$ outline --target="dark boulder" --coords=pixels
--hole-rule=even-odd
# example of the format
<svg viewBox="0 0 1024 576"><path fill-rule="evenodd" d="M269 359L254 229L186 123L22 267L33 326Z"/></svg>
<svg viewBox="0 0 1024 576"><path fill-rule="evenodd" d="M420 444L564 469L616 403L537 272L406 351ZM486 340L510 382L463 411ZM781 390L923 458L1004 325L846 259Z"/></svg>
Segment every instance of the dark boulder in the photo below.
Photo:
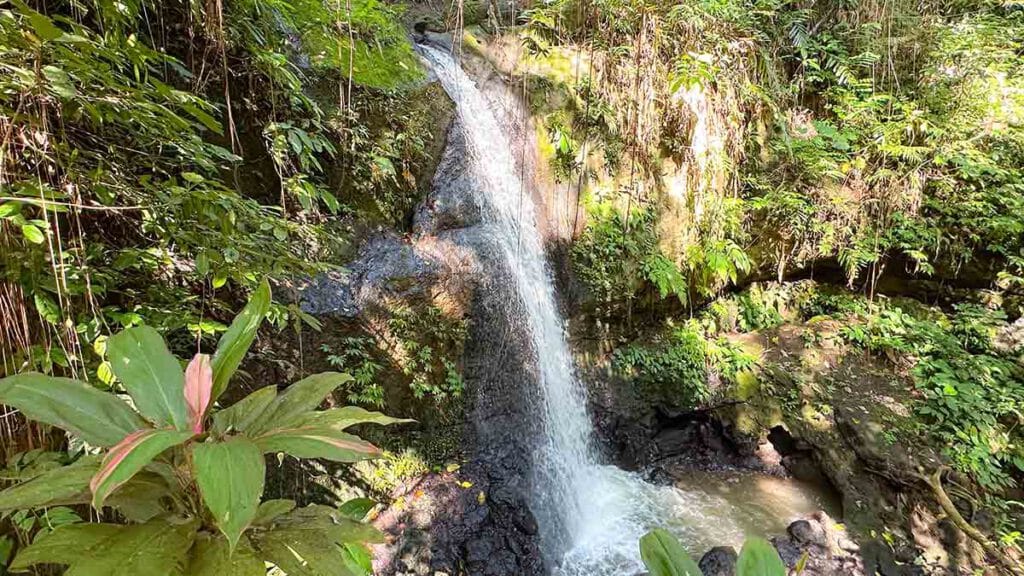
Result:
<svg viewBox="0 0 1024 576"><path fill-rule="evenodd" d="M704 576L734 576L735 574L737 559L737 553L732 547L726 546L719 546L711 549L702 556L698 564Z"/></svg>

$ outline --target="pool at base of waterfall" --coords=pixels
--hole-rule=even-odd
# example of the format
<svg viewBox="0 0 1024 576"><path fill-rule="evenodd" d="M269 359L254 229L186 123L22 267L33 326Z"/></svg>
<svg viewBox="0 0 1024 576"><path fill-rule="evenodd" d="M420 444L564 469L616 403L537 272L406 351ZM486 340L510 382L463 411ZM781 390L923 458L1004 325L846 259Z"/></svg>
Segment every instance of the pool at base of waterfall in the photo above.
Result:
<svg viewBox="0 0 1024 576"><path fill-rule="evenodd" d="M688 471L675 474L675 485L658 486L644 481L638 475L610 466L595 466L586 474L592 479L583 500L588 503L582 521L576 528L576 539L553 568L552 573L557 576L627 576L646 573L639 556L638 542L643 534L655 527L665 528L675 534L695 560L714 546L732 546L738 551L746 538L754 536L766 538L784 534L789 523L802 515L821 510L835 517L839 514L840 505L834 494L824 487L794 479L743 471Z"/></svg>

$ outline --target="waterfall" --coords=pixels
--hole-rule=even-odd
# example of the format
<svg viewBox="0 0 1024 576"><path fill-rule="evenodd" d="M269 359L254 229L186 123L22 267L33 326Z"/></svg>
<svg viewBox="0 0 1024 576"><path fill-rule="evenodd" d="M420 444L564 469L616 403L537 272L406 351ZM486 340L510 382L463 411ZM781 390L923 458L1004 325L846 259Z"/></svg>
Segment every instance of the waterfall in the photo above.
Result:
<svg viewBox="0 0 1024 576"><path fill-rule="evenodd" d="M538 383L534 402L542 432L531 456L532 473L529 503L538 524L545 561L559 576L610 576L642 572L637 540L652 526L668 526L684 537L697 529L723 541L736 541L736 527L715 517L721 502L669 488L652 486L633 474L601 464L594 446L592 425L588 417L584 389L577 378L555 297L554 284L547 264L531 194L516 167L511 144L482 93L446 49L422 45L421 51L458 109L454 130L460 130L467 151L464 161L474 180L473 190L486 224L494 230L488 237L511 273L512 293L519 301L516 309L525 312L514 321L523 322L535 358Z"/></svg>

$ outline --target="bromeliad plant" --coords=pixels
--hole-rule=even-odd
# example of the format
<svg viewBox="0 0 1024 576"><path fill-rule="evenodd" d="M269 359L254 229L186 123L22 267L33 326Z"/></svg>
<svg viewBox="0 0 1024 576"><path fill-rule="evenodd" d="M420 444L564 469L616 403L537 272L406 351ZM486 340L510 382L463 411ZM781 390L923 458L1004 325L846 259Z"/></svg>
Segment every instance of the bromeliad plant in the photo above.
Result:
<svg viewBox="0 0 1024 576"><path fill-rule="evenodd" d="M48 471L0 493L0 511L91 503L95 509L112 508L129 524L92 523L63 526L36 539L16 556L10 570L19 571L40 563L69 565L68 574L234 576L265 576L268 561L292 576L341 576L367 574L371 570L365 543L380 541L380 533L360 521L367 510L361 501L337 508L315 505L299 508L290 500L263 500L266 454L284 453L299 458L319 458L348 463L376 457L379 449L344 430L358 423L390 424L401 421L355 407L316 410L329 392L351 379L346 373L320 373L301 380L279 394L274 384L258 390L231 406L220 410L215 404L249 348L270 305L270 286L264 281L221 339L213 357L197 353L184 370L154 329L144 326L132 327L108 339L107 350L113 371L131 402L77 380L27 373L0 380L0 403L16 408L29 418L61 428L104 453L84 456L69 465Z"/></svg>

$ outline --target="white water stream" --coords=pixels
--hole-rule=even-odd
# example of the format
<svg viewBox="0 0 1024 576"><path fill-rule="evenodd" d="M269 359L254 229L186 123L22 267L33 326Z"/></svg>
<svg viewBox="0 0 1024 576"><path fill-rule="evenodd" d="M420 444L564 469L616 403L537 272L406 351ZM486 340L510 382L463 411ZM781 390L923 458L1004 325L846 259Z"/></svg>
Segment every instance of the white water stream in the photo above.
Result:
<svg viewBox="0 0 1024 576"><path fill-rule="evenodd" d="M707 543L736 545L743 540L744 530L731 513L733 506L725 498L705 490L689 491L651 485L634 474L601 463L595 447L583 389L577 378L559 313L530 194L517 171L511 145L483 94L446 50L423 45L422 52L457 107L456 129L462 130L466 143L466 165L472 174L485 221L497 230L493 241L512 272L513 290L526 314L516 320L524 323L532 342L539 380L536 402L543 429L542 439L532 455L533 478L530 499L531 509L538 522L545 560L558 576L616 576L642 573L637 541L650 528L660 526L672 530L698 555Z"/></svg>

